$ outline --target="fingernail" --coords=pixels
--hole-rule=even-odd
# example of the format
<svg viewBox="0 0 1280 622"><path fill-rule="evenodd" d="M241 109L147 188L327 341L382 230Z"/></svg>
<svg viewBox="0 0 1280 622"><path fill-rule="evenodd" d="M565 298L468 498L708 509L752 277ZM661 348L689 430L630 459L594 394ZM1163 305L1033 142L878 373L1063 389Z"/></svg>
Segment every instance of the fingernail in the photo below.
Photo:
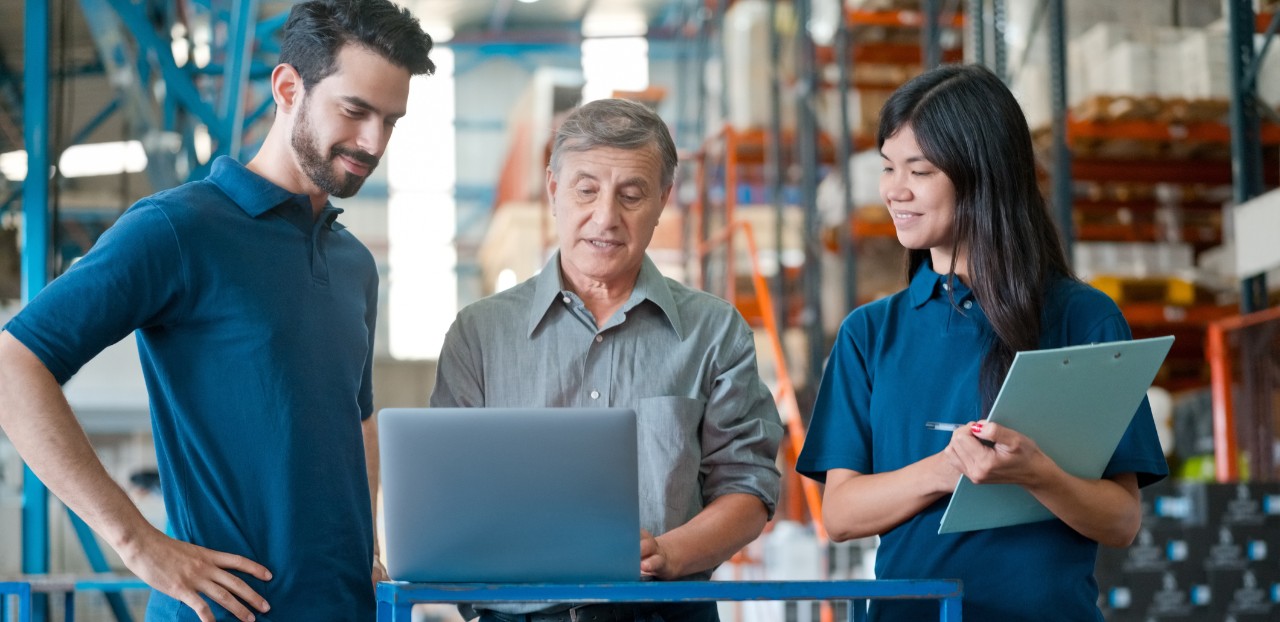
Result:
<svg viewBox="0 0 1280 622"><path fill-rule="evenodd" d="M971 431L976 434L980 433L982 429L982 422L977 422L971 425Z"/></svg>

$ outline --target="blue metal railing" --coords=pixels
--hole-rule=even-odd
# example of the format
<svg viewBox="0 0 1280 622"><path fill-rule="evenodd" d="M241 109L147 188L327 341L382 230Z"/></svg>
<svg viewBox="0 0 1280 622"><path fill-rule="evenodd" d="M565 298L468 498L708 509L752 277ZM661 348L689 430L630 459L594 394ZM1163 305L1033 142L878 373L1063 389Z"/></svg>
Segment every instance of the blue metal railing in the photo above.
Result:
<svg viewBox="0 0 1280 622"><path fill-rule="evenodd" d="M410 622L412 606L419 603L508 603L519 602L632 603L742 601L850 601L849 620L860 621L866 618L866 602L875 599L892 599L939 600L941 622L961 622L962 583L958 580L848 580L844 581L710 581L634 582L610 584L440 584L384 582L377 585L378 622Z"/></svg>

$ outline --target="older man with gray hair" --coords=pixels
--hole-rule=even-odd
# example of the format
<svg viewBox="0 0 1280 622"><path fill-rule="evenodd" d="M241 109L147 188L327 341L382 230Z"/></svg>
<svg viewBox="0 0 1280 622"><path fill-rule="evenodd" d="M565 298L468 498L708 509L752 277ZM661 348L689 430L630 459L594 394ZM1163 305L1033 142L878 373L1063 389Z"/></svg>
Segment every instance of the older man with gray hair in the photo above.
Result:
<svg viewBox="0 0 1280 622"><path fill-rule="evenodd" d="M776 504L780 477L775 462L782 430L773 398L758 376L752 331L730 303L664 277L645 254L672 188L677 154L666 125L653 111L638 103L614 99L591 102L571 112L556 134L546 178L547 192L558 233L560 248L537 277L462 309L448 333L440 357L431 406L626 407L637 412L640 444L641 573L657 580L702 579L761 533ZM718 621L714 603L502 606L477 612L482 622L610 620L680 622Z"/></svg>

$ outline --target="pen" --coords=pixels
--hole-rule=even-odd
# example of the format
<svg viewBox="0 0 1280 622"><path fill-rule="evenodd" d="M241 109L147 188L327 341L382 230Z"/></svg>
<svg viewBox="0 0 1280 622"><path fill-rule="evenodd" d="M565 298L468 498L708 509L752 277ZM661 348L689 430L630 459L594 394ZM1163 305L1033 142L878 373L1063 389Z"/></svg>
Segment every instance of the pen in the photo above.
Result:
<svg viewBox="0 0 1280 622"><path fill-rule="evenodd" d="M925 428L932 430L948 432L952 432L963 427L966 424L939 422L930 421L925 423ZM983 439L978 439L982 444L988 447L994 447L994 442Z"/></svg>

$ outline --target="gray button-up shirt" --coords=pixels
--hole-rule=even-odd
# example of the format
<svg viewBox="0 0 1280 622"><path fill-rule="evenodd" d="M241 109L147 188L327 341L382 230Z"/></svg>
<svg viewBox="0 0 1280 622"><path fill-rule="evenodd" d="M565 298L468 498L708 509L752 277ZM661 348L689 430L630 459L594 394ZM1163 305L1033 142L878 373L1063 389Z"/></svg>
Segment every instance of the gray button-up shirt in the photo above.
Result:
<svg viewBox="0 0 1280 622"><path fill-rule="evenodd" d="M743 492L760 498L772 516L779 490L780 475L775 463L782 430L775 402L758 375L752 331L730 303L664 277L646 256L630 299L600 329L580 298L562 286L558 252L537 277L463 308L449 330L441 352L431 406L546 407L622 407L634 409L638 418L641 526L657 536L684 524L720 495ZM688 578L709 578L709 571Z"/></svg>

